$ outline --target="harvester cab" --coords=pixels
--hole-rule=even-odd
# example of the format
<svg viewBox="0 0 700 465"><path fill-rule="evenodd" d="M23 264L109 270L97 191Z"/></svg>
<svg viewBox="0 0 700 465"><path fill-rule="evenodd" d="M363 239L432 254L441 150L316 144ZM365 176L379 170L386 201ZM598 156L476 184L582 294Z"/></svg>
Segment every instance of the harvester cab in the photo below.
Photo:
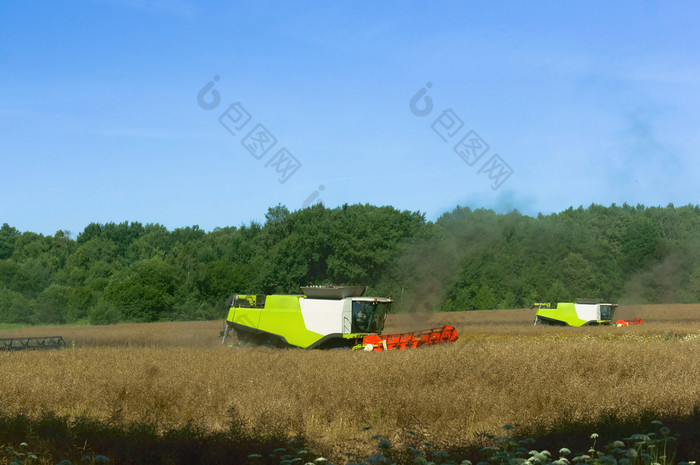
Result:
<svg viewBox="0 0 700 465"><path fill-rule="evenodd" d="M590 326L599 325L611 325L617 304L606 303L596 300L580 299L575 303L534 303L530 309L536 309L534 324L563 326L573 326L578 327L586 325Z"/></svg>

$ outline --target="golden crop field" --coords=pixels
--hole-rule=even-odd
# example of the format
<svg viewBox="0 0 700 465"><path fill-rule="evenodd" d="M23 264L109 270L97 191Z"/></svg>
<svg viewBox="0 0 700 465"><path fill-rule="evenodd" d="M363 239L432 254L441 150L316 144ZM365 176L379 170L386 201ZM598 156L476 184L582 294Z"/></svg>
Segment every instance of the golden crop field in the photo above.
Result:
<svg viewBox="0 0 700 465"><path fill-rule="evenodd" d="M662 419L692 418L700 409L700 305L621 307L615 317L644 319L644 325L628 327L561 328L532 326L533 310L482 311L425 315L390 315L384 333L414 330L452 323L461 337L455 344L380 353L224 347L217 335L222 322L163 323L88 327L53 327L0 331L0 337L60 335L69 343L67 350L0 352L0 412L4 415L24 414L35 419L50 412L66 418L89 418L116 426L145 421L163 431L189 424L213 433L226 428L233 414L249 427L303 435L315 449L337 459L345 452L371 454L376 444L369 437L380 433L394 444L409 443L413 436L447 448L460 448L483 441L483 433L498 434L504 424L515 424L515 432L555 431L563 425L623 422L651 416Z"/></svg>

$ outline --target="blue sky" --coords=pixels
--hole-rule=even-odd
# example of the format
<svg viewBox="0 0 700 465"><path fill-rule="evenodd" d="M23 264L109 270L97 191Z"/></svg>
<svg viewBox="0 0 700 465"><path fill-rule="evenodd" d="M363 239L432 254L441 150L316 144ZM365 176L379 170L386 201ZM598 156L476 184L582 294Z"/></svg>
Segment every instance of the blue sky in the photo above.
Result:
<svg viewBox="0 0 700 465"><path fill-rule="evenodd" d="M431 221L458 205L535 214L594 204L686 205L700 203L700 135L700 4L693 2L512 2L372 2L368 1L298 2L151 0L88 0L84 1L0 2L0 223L44 234L68 229L75 236L90 222L131 221L162 224L171 229L195 224L206 230L264 220L267 209L281 203L293 211L317 200L332 208L343 204L367 203L423 212Z"/></svg>

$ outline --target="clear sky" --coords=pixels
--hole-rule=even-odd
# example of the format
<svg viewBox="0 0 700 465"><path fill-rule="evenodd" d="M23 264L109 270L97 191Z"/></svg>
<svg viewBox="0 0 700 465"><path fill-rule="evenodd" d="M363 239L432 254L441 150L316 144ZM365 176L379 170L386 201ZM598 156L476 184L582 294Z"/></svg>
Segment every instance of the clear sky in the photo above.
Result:
<svg viewBox="0 0 700 465"><path fill-rule="evenodd" d="M700 203L700 5L692 1L586 2L454 1L367 1L299 2L159 0L0 1L0 221L22 230L54 235L58 229L77 234L89 223L133 221L162 224L169 228L197 225L206 230L264 220L267 209L281 203L293 211L318 200L331 208L347 203L367 203L423 212L431 221L458 205L537 215L590 204L681 205Z"/></svg>

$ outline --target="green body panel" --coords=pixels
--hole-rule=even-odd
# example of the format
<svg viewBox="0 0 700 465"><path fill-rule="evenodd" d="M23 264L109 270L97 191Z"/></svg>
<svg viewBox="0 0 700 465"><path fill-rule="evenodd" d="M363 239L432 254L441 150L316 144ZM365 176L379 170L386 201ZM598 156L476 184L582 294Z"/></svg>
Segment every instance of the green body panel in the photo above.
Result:
<svg viewBox="0 0 700 465"><path fill-rule="evenodd" d="M261 332L283 337L286 343L303 348L307 348L325 336L308 330L304 323L299 302L303 295L270 295L265 298L264 308L230 308L227 321L234 323L235 327L243 331L251 329L257 333Z"/></svg>
<svg viewBox="0 0 700 465"><path fill-rule="evenodd" d="M258 328L261 314L261 309L257 308L231 308L229 312L228 321L254 328Z"/></svg>
<svg viewBox="0 0 700 465"><path fill-rule="evenodd" d="M551 320L563 322L570 326L581 326L588 322L578 318L575 308L574 303L558 303L556 309L539 309L537 312L537 316L546 318Z"/></svg>
<svg viewBox="0 0 700 465"><path fill-rule="evenodd" d="M267 298L258 329L265 332L283 336L287 343L300 347L305 348L322 338L324 336L306 329L298 300L304 296L280 295L270 295Z"/></svg>

